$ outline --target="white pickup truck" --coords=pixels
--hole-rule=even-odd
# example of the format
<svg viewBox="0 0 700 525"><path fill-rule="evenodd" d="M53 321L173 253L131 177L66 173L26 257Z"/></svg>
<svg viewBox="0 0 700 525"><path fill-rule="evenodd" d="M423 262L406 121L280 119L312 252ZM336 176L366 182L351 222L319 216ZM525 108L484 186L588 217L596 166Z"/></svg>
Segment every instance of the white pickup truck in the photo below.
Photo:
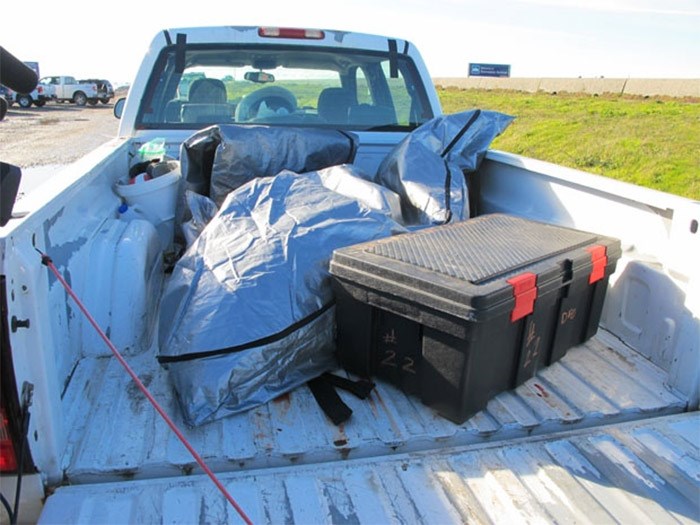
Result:
<svg viewBox="0 0 700 525"><path fill-rule="evenodd" d="M17 102L18 105L23 108L28 108L32 106L32 104L38 107L43 107L49 99L51 101L51 96L46 93L44 86L38 85L33 91L27 94L14 93L14 100L11 102Z"/></svg>
<svg viewBox="0 0 700 525"><path fill-rule="evenodd" d="M73 76L48 76L40 79L40 84L44 89L46 96L58 102L72 102L79 106L84 106L90 101L97 102L99 98L98 88L96 84L91 82L86 83L78 82Z"/></svg>
<svg viewBox="0 0 700 525"><path fill-rule="evenodd" d="M45 523L232 523L247 519L257 523L531 523L697 523L700 517L700 243L698 202L501 151L488 151L469 184L472 215L505 214L619 238L623 252L609 284L597 334L522 384L492 397L484 409L460 424L448 420L392 384L378 379L368 401L340 393L354 414L340 427L322 413L306 385L252 409L195 427L185 426L169 371L158 364L158 338L143 335L157 323L161 284L171 278L161 270L162 244L150 223L137 219L127 223L118 213L122 201L113 188L125 178L143 145L162 138L167 156L181 160L181 145L197 131L211 124L336 129L354 133L359 143L353 163L370 174L408 133L442 113L438 97L417 48L405 40L347 32L229 26L164 30L155 37L123 104L114 107L122 115L118 135L15 204L12 218L0 230L0 296L2 303L2 406L3 496L12 512L18 470L23 471L19 519ZM154 396L244 512L239 514L143 397L57 279L41 261L45 253ZM212 78L208 98L195 98L195 81Z"/></svg>

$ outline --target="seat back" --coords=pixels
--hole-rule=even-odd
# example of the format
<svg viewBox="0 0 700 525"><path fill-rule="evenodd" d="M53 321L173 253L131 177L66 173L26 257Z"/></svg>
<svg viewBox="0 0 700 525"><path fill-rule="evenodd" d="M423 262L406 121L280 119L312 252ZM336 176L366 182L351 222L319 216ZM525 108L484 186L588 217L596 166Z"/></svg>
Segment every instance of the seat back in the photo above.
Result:
<svg viewBox="0 0 700 525"><path fill-rule="evenodd" d="M393 108L389 106L378 106L367 104L358 104L350 107L348 111L348 122L350 125L369 126L393 125L397 123L396 114Z"/></svg>
<svg viewBox="0 0 700 525"><path fill-rule="evenodd" d="M180 121L184 123L231 123L233 115L233 108L228 104L198 103L185 103L181 108Z"/></svg>
<svg viewBox="0 0 700 525"><path fill-rule="evenodd" d="M348 112L351 105L356 104L351 92L343 88L325 88L319 95L317 106L318 115L329 123L336 124L346 124L348 121Z"/></svg>

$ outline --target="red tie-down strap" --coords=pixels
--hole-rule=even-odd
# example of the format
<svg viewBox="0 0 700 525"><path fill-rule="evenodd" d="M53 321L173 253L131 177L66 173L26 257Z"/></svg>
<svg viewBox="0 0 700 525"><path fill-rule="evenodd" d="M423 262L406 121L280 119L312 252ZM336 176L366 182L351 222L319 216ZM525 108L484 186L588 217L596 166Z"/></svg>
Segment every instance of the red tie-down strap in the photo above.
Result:
<svg viewBox="0 0 700 525"><path fill-rule="evenodd" d="M515 303L510 318L512 323L530 314L534 311L534 303L537 297L536 274L529 272L525 272L508 279L507 282L512 286Z"/></svg>
<svg viewBox="0 0 700 525"><path fill-rule="evenodd" d="M585 249L590 253L591 259L591 271L588 279L589 284L593 284L605 277L605 271L608 261L606 247L602 245L594 245Z"/></svg>
<svg viewBox="0 0 700 525"><path fill-rule="evenodd" d="M93 327L139 389L189 452L202 469L209 477L222 494L234 508L244 522L248 525L252 525L252 522L242 508L230 494L226 488L185 437L181 431L149 391L133 369L129 365L115 346L85 306L53 263L51 258L37 249L41 256L41 261L55 276L64 288L68 295L73 299L88 321Z"/></svg>

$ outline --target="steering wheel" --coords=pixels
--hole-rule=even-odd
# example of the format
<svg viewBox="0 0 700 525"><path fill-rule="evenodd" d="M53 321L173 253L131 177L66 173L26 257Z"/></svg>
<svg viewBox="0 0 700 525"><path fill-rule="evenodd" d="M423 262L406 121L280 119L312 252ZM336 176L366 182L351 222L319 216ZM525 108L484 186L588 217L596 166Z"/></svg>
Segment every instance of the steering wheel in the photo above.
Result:
<svg viewBox="0 0 700 525"><path fill-rule="evenodd" d="M285 114L291 114L295 112L297 108L297 100L293 93L287 89L277 86L268 86L253 92L245 96L238 104L235 111L235 122L242 122L249 121L253 119ZM262 111L264 114L258 114Z"/></svg>

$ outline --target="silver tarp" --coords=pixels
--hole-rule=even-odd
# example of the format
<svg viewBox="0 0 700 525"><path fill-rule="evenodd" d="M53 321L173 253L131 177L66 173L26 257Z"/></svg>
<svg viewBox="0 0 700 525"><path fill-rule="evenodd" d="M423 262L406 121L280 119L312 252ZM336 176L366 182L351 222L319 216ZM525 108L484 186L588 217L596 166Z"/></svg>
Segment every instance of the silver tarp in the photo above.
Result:
<svg viewBox="0 0 700 525"><path fill-rule="evenodd" d="M199 194L189 190L185 190L185 199L186 209L189 211L190 219L181 225L183 236L187 247L192 245L206 226L216 214L218 209L214 201L204 195Z"/></svg>
<svg viewBox="0 0 700 525"><path fill-rule="evenodd" d="M346 196L360 201L370 208L385 211L397 222L402 223L402 218L400 197L390 189L371 182L371 176L362 171L354 165L341 165L324 169L317 172L322 182L327 188Z"/></svg>
<svg viewBox="0 0 700 525"><path fill-rule="evenodd" d="M357 136L340 130L244 125L215 125L195 133L184 142L181 149L182 172L190 189L200 194L209 196L220 206L229 192L255 178L274 176L285 168L298 173L313 171L341 164L352 163L357 147Z"/></svg>
<svg viewBox="0 0 700 525"><path fill-rule="evenodd" d="M359 201L370 208L383 211L389 215L398 222L402 223L401 205L399 196L389 189L372 182L372 176L351 164L344 164L316 171L325 187L336 192ZM215 215L218 209L214 201L203 195L187 190L185 194L185 202L191 218L182 224L182 229L185 241L188 248L192 244Z"/></svg>
<svg viewBox="0 0 700 525"><path fill-rule="evenodd" d="M298 174L285 170L276 176L256 179L230 193L217 213L177 263L169 280L161 303L159 362L169 368L187 423L197 425L265 403L334 367L334 323L328 262L334 249L388 236L405 230L391 218L391 209L374 210L359 201L327 188L317 173Z"/></svg>
<svg viewBox="0 0 700 525"><path fill-rule="evenodd" d="M401 196L403 218L407 225L432 225L443 224L452 220L463 220L469 218L468 185L464 175L476 170L494 138L507 128L514 117L492 111L473 110L435 118L425 123L404 138L381 163L377 173L377 182L391 189Z"/></svg>

